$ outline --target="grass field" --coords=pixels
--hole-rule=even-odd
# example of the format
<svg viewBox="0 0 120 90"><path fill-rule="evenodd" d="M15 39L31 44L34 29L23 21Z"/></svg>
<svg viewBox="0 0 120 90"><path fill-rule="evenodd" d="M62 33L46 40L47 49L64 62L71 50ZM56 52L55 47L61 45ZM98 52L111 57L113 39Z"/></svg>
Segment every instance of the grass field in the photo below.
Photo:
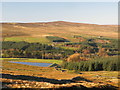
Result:
<svg viewBox="0 0 120 90"><path fill-rule="evenodd" d="M62 62L62 60L58 60L48 59L34 59L22 58L3 58L1 59L11 61L24 62L32 62L45 63L52 63L61 64Z"/></svg>
<svg viewBox="0 0 120 90"><path fill-rule="evenodd" d="M50 43L50 41L45 37L7 37L3 40L6 41L14 41L19 42L20 41L24 41L32 43L33 42L46 43Z"/></svg>
<svg viewBox="0 0 120 90"><path fill-rule="evenodd" d="M63 46L60 48L72 50L77 50L79 48L73 47L67 47Z"/></svg>

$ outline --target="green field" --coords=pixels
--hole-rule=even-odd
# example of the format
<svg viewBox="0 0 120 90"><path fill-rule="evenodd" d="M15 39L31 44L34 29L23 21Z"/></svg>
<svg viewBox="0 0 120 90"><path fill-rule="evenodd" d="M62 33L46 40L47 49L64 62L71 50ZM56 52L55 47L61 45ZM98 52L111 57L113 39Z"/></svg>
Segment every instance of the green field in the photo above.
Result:
<svg viewBox="0 0 120 90"><path fill-rule="evenodd" d="M24 41L32 43L33 42L46 43L50 43L48 39L44 37L7 37L3 40L6 41L16 41L14 42Z"/></svg>
<svg viewBox="0 0 120 90"><path fill-rule="evenodd" d="M35 59L23 58L4 58L0 59L0 60L4 59L3 60L13 61L22 62L32 62L45 63L52 63L61 64L62 62L62 60L58 60L48 59Z"/></svg>
<svg viewBox="0 0 120 90"><path fill-rule="evenodd" d="M71 50L77 50L79 48L73 47L69 47L61 46L61 48Z"/></svg>

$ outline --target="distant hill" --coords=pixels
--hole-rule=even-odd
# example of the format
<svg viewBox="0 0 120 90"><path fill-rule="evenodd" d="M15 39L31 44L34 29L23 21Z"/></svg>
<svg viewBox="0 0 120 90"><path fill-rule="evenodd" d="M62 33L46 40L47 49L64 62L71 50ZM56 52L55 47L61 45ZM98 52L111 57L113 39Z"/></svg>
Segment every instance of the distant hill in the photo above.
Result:
<svg viewBox="0 0 120 90"><path fill-rule="evenodd" d="M56 21L54 22L44 22L28 23L0 23L2 24L3 36L3 37L24 36L36 37L47 36L45 35L49 36L50 35L54 36L58 36L68 39L66 38L72 39L71 37L74 35L78 35L95 36L102 36L112 38L117 38L118 36L118 26L116 25L101 25L93 24L77 23L61 21Z"/></svg>

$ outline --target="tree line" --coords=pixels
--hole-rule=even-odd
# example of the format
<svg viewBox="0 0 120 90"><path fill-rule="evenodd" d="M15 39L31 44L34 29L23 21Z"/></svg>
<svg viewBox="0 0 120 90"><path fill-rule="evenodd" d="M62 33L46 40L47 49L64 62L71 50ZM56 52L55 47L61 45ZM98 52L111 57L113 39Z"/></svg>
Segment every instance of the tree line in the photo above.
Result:
<svg viewBox="0 0 120 90"><path fill-rule="evenodd" d="M2 43L2 57L10 57L19 58L17 57L22 58L33 58L48 59L61 59L65 58L69 55L73 54L74 52L74 50L69 50L56 47L54 47L50 45L38 43L31 43L23 41L19 42L5 41L3 42Z"/></svg>
<svg viewBox="0 0 120 90"><path fill-rule="evenodd" d="M74 62L64 62L62 65L63 68L71 70L80 71L118 71L120 68L118 64L119 63L118 58L119 57L109 57L105 58L97 58L93 60L86 61Z"/></svg>
<svg viewBox="0 0 120 90"><path fill-rule="evenodd" d="M109 39L110 43L97 43L93 40L95 39L87 39L87 40L82 42L76 43L69 42L65 43L63 43L63 45L67 45L66 47L69 45L73 45L74 48L74 45L78 45L79 47L78 46L77 50L66 48L66 49L61 47L63 46L62 45L58 47L59 46L55 45L54 46L49 44L35 43L31 43L23 41L19 42L7 41L3 41L2 44L2 57L3 57L7 58L6 57L10 58L8 57L19 58L32 58L49 59L60 59L64 60L65 59L71 55L77 52L80 53L81 57L92 58L99 56L100 57L108 56L119 55L118 50L118 41L116 40L110 40Z"/></svg>

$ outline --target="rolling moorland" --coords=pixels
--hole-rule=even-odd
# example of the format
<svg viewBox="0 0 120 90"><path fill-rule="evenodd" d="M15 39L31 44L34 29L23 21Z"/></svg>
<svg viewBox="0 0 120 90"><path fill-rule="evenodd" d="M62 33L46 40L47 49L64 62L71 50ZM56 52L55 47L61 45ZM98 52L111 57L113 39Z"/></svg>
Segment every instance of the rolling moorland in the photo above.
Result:
<svg viewBox="0 0 120 90"><path fill-rule="evenodd" d="M55 22L27 23L2 23L2 40L1 38L2 44L2 55L3 59L1 59L3 65L2 72L3 77L2 80L4 88L44 88L59 89L74 88L79 90L80 88L84 89L85 88L101 88L106 89L104 88L117 89L118 87L118 82L119 78L118 71L119 70L118 63L119 52L118 47L118 25L103 25L89 24L58 21ZM30 62L51 63L60 65L60 68L52 67L41 67L12 63L8 61L26 62Z"/></svg>

